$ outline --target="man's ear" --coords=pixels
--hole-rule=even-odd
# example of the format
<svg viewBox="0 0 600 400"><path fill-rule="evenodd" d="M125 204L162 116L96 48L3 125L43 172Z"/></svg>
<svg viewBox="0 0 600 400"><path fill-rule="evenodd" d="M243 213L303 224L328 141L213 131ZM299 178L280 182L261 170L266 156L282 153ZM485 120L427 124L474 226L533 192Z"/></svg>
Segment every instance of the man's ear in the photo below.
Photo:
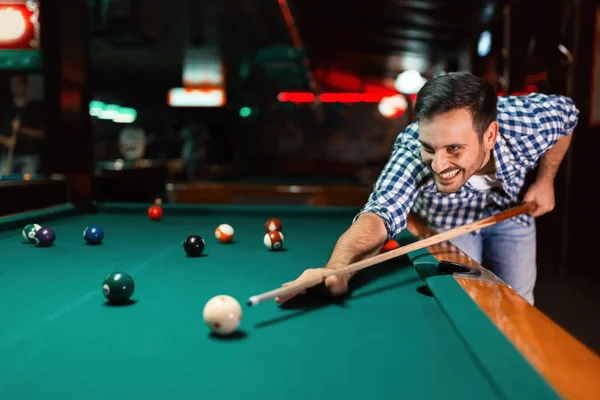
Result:
<svg viewBox="0 0 600 400"><path fill-rule="evenodd" d="M489 124L489 125L485 132L484 132L482 140L484 145L487 150L491 150L494 146L496 142L498 134L498 124L495 120Z"/></svg>

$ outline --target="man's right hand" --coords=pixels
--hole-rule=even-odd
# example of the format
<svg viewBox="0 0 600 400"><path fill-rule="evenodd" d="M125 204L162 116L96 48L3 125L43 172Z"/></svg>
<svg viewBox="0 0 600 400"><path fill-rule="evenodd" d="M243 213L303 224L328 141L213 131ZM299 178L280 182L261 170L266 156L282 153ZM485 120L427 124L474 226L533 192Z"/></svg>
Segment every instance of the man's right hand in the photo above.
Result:
<svg viewBox="0 0 600 400"><path fill-rule="evenodd" d="M15 148L14 147L16 143L16 137L12 136L4 136L0 135L0 143L2 144L9 149Z"/></svg>
<svg viewBox="0 0 600 400"><path fill-rule="evenodd" d="M374 256L385 243L387 239L388 234L382 218L372 213L363 213L339 239L328 262L324 268L306 269L296 280L281 285L284 287L296 282L303 280L323 280L324 272L333 269L339 269L359 260ZM348 284L350 279L355 273L342 275L328 276L324 281L324 286L331 296L338 296L344 294L348 291ZM293 294L274 299L279 303L283 303L300 294L304 294L304 290L302 292Z"/></svg>
<svg viewBox="0 0 600 400"><path fill-rule="evenodd" d="M350 275L341 275L337 276L328 276L324 282L325 286L330 294L334 296L338 296L347 292L348 288L348 283L350 279ZM310 280L317 279L322 276L326 268L306 269L296 280L282 284L282 288L288 286L296 282L304 280ZM288 295L284 297L276 298L275 301L280 304L282 304L299 295L305 293L305 291Z"/></svg>
<svg viewBox="0 0 600 400"><path fill-rule="evenodd" d="M12 128L13 134L18 132L21 128L21 121L17 118L15 118L12 122Z"/></svg>

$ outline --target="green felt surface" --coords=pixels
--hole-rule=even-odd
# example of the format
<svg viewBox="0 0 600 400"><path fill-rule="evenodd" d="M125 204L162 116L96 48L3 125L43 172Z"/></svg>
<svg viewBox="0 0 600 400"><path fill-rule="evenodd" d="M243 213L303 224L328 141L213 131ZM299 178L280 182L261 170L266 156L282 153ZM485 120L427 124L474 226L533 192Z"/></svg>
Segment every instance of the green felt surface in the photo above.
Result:
<svg viewBox="0 0 600 400"><path fill-rule="evenodd" d="M443 288L441 299L424 290L426 284L408 256L363 271L352 280L353 290L345 299L325 299L313 291L282 308L270 302L249 309L244 304L248 297L274 288L305 270L325 263L339 235L348 227L357 210L283 207L225 207L167 206L163 221L149 221L144 205L106 205L99 214L82 215L55 213L59 218L44 222L57 232L55 245L46 249L23 243L19 228L0 230L0 306L0 386L3 398L10 399L243 399L480 399L541 398L502 386L515 382L505 375L522 374L532 380L539 379L518 353L492 350L485 358L486 346L506 345L484 313L472 312L466 300ZM230 294L242 304L244 314L240 333L226 340L211 336L202 319L202 309L207 300L218 294ZM135 280L134 304L122 307L107 306L101 290L102 279L112 271L128 271ZM262 243L265 219L276 216L283 220L286 252L268 252ZM189 234L200 234L208 241L204 258L186 258L181 241ZM101 246L84 245L82 231L92 223L105 229L105 240ZM236 243L225 245L215 243L213 231L222 222L235 226ZM24 218L11 217L0 220L0 225L33 222L45 216L35 212ZM478 342L475 352L463 329L492 334ZM453 306L470 310L459 317L463 325L457 326L445 305L456 302ZM459 288L451 276L435 277L438 283ZM513 370L503 368L493 377L489 373L499 361ZM527 386L547 395L542 383Z"/></svg>
<svg viewBox="0 0 600 400"><path fill-rule="evenodd" d="M0 174L0 181L18 181L47 179L48 177L47 175L39 174L34 175L30 174Z"/></svg>

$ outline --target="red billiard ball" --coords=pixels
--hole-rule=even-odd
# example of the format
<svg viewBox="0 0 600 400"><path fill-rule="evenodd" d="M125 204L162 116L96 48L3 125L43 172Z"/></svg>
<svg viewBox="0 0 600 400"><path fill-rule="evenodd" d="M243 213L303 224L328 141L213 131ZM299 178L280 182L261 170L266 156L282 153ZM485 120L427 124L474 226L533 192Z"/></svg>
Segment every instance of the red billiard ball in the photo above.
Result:
<svg viewBox="0 0 600 400"><path fill-rule="evenodd" d="M395 240L391 239L380 249L379 254L382 254L395 249L399 248L399 245Z"/></svg>
<svg viewBox="0 0 600 400"><path fill-rule="evenodd" d="M265 225L265 229L267 232L276 231L280 231L281 233L282 228L282 224L280 220L276 218L271 218L266 221Z"/></svg>
<svg viewBox="0 0 600 400"><path fill-rule="evenodd" d="M158 206L154 205L148 209L148 215L150 219L155 220L159 220L162 218L163 212L162 208Z"/></svg>
<svg viewBox="0 0 600 400"><path fill-rule="evenodd" d="M282 233L278 231L273 231L266 233L264 237L264 243L268 250L279 250L283 248L284 237Z"/></svg>

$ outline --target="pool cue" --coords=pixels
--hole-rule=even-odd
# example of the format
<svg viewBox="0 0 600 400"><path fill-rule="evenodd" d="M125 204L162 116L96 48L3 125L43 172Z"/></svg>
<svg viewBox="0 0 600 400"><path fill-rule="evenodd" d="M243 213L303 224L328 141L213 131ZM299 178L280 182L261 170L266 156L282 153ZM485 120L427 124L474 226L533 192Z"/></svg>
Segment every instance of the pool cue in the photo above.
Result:
<svg viewBox="0 0 600 400"><path fill-rule="evenodd" d="M414 251L418 250L452 239L470 232L479 230L522 214L531 212L537 207L532 203L526 203L488 217L433 235L429 237L376 256L365 259L342 268L337 269L323 270L321 277L310 280L302 280L285 287L283 287L250 297L246 304L249 306L253 306L265 301L290 294L297 293L321 283L329 276L348 274L383 262Z"/></svg>

